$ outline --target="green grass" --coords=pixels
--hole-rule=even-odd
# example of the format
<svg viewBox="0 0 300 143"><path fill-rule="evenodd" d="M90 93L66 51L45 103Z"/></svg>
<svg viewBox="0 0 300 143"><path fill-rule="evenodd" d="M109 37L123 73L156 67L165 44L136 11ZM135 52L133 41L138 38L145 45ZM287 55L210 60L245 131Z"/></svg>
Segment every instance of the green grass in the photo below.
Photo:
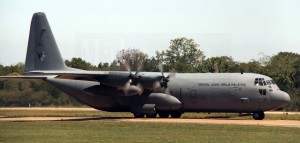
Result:
<svg viewBox="0 0 300 143"><path fill-rule="evenodd" d="M243 143L251 142L260 143L270 142L274 143L290 142L292 143L300 141L300 128L278 127L274 127L254 125L219 125L203 124L181 123L128 122L122 122L100 118L95 120L67 121L31 121L27 122L23 121L19 122L11 121L0 121L0 143L37 142L60 142L70 143L79 142L103 142L107 143L124 142L138 142L142 143L155 142L185 142L208 142L213 143L226 142L230 143L234 142ZM73 116L82 117L86 116L101 117L132 117L132 113L115 113L99 111L78 111L50 110L6 110L0 109L0 116L17 117L37 116L41 117L60 116ZM245 119L252 119L252 116L238 116L238 114L222 113L214 113L210 114L198 113L185 113L182 118L195 118L199 119L214 118ZM294 119L298 120L300 119L299 115L275 115L267 114L265 119L284 119L282 120Z"/></svg>
<svg viewBox="0 0 300 143"><path fill-rule="evenodd" d="M299 134L300 132L300 128L271 127L259 126L220 125L193 124L179 123L145 123L123 122L100 120L96 120L92 121L45 121L23 122L12 122L4 121L0 122L0 142L4 143L31 142L73 142L103 142L107 143L124 142L167 142L171 143L176 142L209 142L213 143L226 142L230 143L234 142L245 143L249 142L262 143L270 142L275 143L291 142L292 143L299 142L300 138Z"/></svg>

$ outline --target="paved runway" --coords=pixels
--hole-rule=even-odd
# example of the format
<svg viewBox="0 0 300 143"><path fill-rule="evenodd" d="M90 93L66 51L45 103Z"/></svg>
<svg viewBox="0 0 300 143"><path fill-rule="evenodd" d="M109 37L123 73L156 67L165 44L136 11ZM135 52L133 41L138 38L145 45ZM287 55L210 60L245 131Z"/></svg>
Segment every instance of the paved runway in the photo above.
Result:
<svg viewBox="0 0 300 143"><path fill-rule="evenodd" d="M124 122L150 122L171 123L184 123L205 124L220 124L241 125L253 125L272 126L293 127L295 127L300 128L300 121L290 120L260 120L262 121L256 120L244 120L234 119L236 120L230 119L188 119L180 118L182 119L164 118L140 118L108 117L0 117L0 121L85 121L102 120L106 120Z"/></svg>
<svg viewBox="0 0 300 143"><path fill-rule="evenodd" d="M300 121L292 120L255 120L233 119L192 119L182 118L178 119L168 118L143 118L121 117L10 117L0 116L0 121L90 121L97 120L99 121L104 120L108 121L125 122L150 122L173 123L183 123L206 124L220 124L243 125L253 125L272 126L295 127L296 127L300 128ZM0 108L0 110L53 110L57 111L61 110L80 111L97 111L96 109L90 108L55 108L49 107L51 108ZM266 114L298 114L298 112L266 112Z"/></svg>

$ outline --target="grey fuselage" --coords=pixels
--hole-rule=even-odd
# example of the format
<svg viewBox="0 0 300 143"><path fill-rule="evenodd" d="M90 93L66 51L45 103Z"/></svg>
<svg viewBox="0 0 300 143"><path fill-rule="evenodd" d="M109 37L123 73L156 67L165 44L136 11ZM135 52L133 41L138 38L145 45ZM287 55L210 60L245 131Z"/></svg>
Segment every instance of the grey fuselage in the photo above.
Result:
<svg viewBox="0 0 300 143"><path fill-rule="evenodd" d="M176 106L173 110L180 110L183 112L226 112L249 113L257 111L265 111L279 108L289 103L290 99L288 94L280 90L275 83L262 85L255 84L255 79L260 78L266 81L272 80L271 78L260 74L244 73L176 73L176 75L170 79L167 89L161 88L153 90L145 90L141 95L133 96L125 96L123 89L103 85L96 81L89 81L65 79L51 78L45 80L71 96L90 106L100 110L120 112L124 111L129 112L133 112L133 107L140 106L147 104L152 105L154 109L159 99L152 99L151 93L164 93L168 90L168 94L174 97L180 101L180 105ZM150 73L144 72L143 75L151 75L156 73ZM172 106L172 103L160 103L163 104L170 104L167 106ZM174 109L180 107L180 109Z"/></svg>

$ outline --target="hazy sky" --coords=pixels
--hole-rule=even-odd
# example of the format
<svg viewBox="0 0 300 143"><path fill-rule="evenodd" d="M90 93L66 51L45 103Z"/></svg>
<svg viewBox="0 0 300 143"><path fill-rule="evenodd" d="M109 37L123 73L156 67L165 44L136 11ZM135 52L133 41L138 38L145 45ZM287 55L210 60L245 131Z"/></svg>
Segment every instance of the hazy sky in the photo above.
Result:
<svg viewBox="0 0 300 143"><path fill-rule="evenodd" d="M111 62L119 50L130 48L137 48L151 56L155 55L156 50L164 50L168 48L171 39L182 37L192 38L199 44L201 49L207 57L218 56L231 56L238 61L244 62L259 58L261 53L268 55L273 55L281 51L300 53L300 0L180 0L74 0L51 0L47 1L43 0L0 0L0 64L5 65L14 64L18 62L24 62L27 46L31 18L33 13L38 12L45 12L61 52L64 59L69 59L73 57L80 57L89 62L96 65L100 62Z"/></svg>

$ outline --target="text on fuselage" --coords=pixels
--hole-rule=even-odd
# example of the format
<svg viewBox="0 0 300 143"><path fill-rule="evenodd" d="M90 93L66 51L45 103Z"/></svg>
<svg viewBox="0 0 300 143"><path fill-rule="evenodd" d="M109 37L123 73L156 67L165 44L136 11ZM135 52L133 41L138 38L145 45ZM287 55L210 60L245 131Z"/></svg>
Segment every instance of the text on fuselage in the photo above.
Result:
<svg viewBox="0 0 300 143"><path fill-rule="evenodd" d="M198 86L214 86L212 87L219 86L223 87L226 86L224 87L229 86L246 86L246 84L244 83L198 83Z"/></svg>

